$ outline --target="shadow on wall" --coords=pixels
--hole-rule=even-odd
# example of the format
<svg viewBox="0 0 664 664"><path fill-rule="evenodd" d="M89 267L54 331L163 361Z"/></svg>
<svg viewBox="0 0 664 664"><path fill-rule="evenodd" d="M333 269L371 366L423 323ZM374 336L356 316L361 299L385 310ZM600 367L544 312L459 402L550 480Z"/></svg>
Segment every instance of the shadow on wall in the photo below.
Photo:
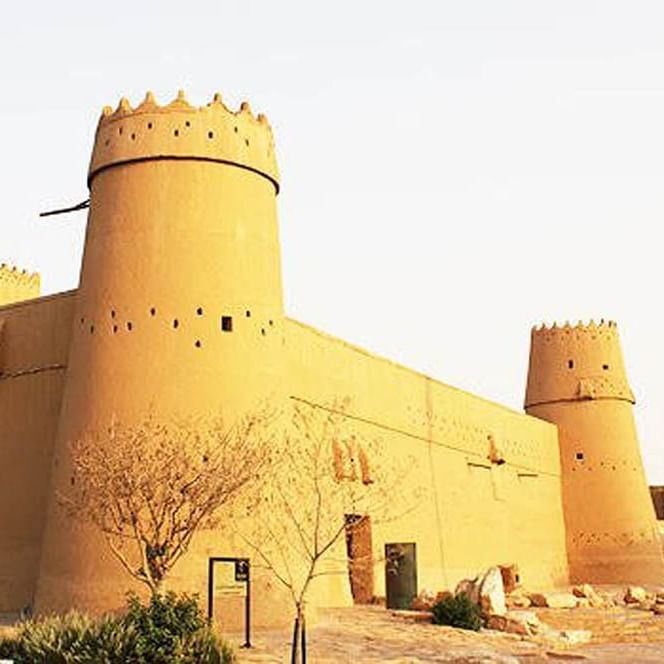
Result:
<svg viewBox="0 0 664 664"><path fill-rule="evenodd" d="M650 492L657 518L657 520L664 520L664 486L650 486Z"/></svg>

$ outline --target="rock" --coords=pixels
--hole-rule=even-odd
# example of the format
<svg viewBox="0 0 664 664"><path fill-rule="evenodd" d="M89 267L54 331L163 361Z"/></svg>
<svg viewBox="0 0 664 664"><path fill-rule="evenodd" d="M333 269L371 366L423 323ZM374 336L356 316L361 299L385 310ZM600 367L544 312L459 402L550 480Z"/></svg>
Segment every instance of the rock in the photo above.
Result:
<svg viewBox="0 0 664 664"><path fill-rule="evenodd" d="M449 591L440 591L434 594L430 589L423 589L413 601L411 605L411 609L417 611L430 611L434 605L446 598L452 597L454 595Z"/></svg>
<svg viewBox="0 0 664 664"><path fill-rule="evenodd" d="M416 622L418 623L423 622L428 623L432 622L433 617L431 612L427 611L409 610L392 610L391 615L397 618L400 618L410 622Z"/></svg>
<svg viewBox="0 0 664 664"><path fill-rule="evenodd" d="M590 642L592 636L592 632L588 630L564 630L559 633L559 638L567 645L578 645Z"/></svg>
<svg viewBox="0 0 664 664"><path fill-rule="evenodd" d="M545 593L531 593L529 597L533 605L537 607L562 608L575 608L577 604L577 599L572 593L558 592L547 592Z"/></svg>
<svg viewBox="0 0 664 664"><path fill-rule="evenodd" d="M445 599L446 599L450 598L454 596L452 592L451 592L447 590L445 591L439 591L436 595L434 601L434 605Z"/></svg>
<svg viewBox="0 0 664 664"><path fill-rule="evenodd" d="M590 659L588 655L578 652L573 652L565 650L550 650L546 651L546 655L549 659L562 661L566 661L585 660Z"/></svg>
<svg viewBox="0 0 664 664"><path fill-rule="evenodd" d="M590 608L591 604L589 599L585 597L577 597L576 602L576 608Z"/></svg>
<svg viewBox="0 0 664 664"><path fill-rule="evenodd" d="M496 566L488 569L481 581L479 588L479 604L484 616L497 615L504 615L506 611L505 596L502 577L500 570Z"/></svg>
<svg viewBox="0 0 664 664"><path fill-rule="evenodd" d="M573 587L572 592L576 597L583 598L589 598L592 594L596 594L594 588L589 584L582 584Z"/></svg>
<svg viewBox="0 0 664 664"><path fill-rule="evenodd" d="M531 601L528 596L518 593L517 593L506 596L506 605L508 609L523 609L528 608L532 605Z"/></svg>
<svg viewBox="0 0 664 664"><path fill-rule="evenodd" d="M479 603L479 580L477 577L473 579L465 579L459 582L456 587L454 593L455 596L463 593L467 595L472 602Z"/></svg>
<svg viewBox="0 0 664 664"><path fill-rule="evenodd" d="M519 580L518 566L514 564L509 565L499 565L498 568L501 574L503 582L504 592L510 594L519 586Z"/></svg>
<svg viewBox="0 0 664 664"><path fill-rule="evenodd" d="M596 594L588 599L590 607L595 608L605 608L613 606L613 601L609 599L609 600L605 599L600 595L596 593Z"/></svg>
<svg viewBox="0 0 664 664"><path fill-rule="evenodd" d="M435 602L436 596L431 590L427 589L423 589L413 601L410 608L416 611L426 611L430 610Z"/></svg>
<svg viewBox="0 0 664 664"><path fill-rule="evenodd" d="M653 606L652 610L655 615L664 615L664 603L658 603Z"/></svg>
<svg viewBox="0 0 664 664"><path fill-rule="evenodd" d="M656 605L655 602L649 601L647 598L646 600L635 605L633 606L636 606L640 609L646 611L652 611Z"/></svg>
<svg viewBox="0 0 664 664"><path fill-rule="evenodd" d="M581 584L572 588L572 592L578 599L587 599L589 607L598 608L604 608L611 605L589 584ZM577 606L582 607L586 606L586 602L577 602Z"/></svg>
<svg viewBox="0 0 664 664"><path fill-rule="evenodd" d="M516 635L527 636L535 634L539 629L539 621L534 613L528 612L510 612L506 615L493 615L488 617L486 625L488 629L495 630Z"/></svg>
<svg viewBox="0 0 664 664"><path fill-rule="evenodd" d="M506 616L506 622L505 631L511 633L526 635L534 635L540 632L542 624L536 614L531 611L509 611Z"/></svg>
<svg viewBox="0 0 664 664"><path fill-rule="evenodd" d="M625 591L623 599L625 603L630 604L637 604L642 602L646 600L647 595L645 589L641 587L637 586L629 586Z"/></svg>
<svg viewBox="0 0 664 664"><path fill-rule="evenodd" d="M507 619L506 615L492 615L487 617L486 626L489 630L506 631Z"/></svg>
<svg viewBox="0 0 664 664"><path fill-rule="evenodd" d="M505 629L503 631L506 633L512 634L520 636L532 636L529 627L521 622L510 619L506 621Z"/></svg>

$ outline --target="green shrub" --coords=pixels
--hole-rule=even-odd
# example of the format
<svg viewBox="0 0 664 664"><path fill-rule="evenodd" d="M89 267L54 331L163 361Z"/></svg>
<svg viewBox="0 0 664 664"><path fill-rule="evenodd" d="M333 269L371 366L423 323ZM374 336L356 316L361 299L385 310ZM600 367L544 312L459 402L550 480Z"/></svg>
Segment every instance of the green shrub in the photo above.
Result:
<svg viewBox="0 0 664 664"><path fill-rule="evenodd" d="M235 664L237 660L234 652L230 646L215 635L213 631L206 627L187 639L185 645L186 654L182 660L183 663L190 664Z"/></svg>
<svg viewBox="0 0 664 664"><path fill-rule="evenodd" d="M96 621L85 615L73 612L62 616L57 616L21 623L11 636L0 639L0 658L13 659L16 664L234 664L236 660L233 650L208 628L201 614L195 597L180 596L170 593L163 596L154 596L146 607L133 595L129 597L127 614L120 617L106 617Z"/></svg>
<svg viewBox="0 0 664 664"><path fill-rule="evenodd" d="M128 610L122 622L136 632L136 654L150 664L164 664L181 661L181 657L185 655L184 643L205 628L206 624L199 607L197 598L186 595L179 596L172 592L162 595L153 595L148 604L144 606L137 596L132 594L128 595Z"/></svg>
<svg viewBox="0 0 664 664"><path fill-rule="evenodd" d="M433 621L435 624L444 625L470 630L479 631L482 625L482 621L480 607L472 601L464 592L457 595L445 597L438 602L432 607Z"/></svg>

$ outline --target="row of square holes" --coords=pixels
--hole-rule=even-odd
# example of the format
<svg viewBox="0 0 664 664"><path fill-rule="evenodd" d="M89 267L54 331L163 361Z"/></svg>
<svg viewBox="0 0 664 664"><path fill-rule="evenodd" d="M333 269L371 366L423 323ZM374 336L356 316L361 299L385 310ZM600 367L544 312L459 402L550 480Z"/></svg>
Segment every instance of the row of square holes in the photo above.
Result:
<svg viewBox="0 0 664 664"><path fill-rule="evenodd" d="M221 315L221 330L224 332L233 332L233 316ZM175 318L172 322L173 329L178 329L180 324L179 319ZM133 321L127 321L126 325L127 331L133 331ZM204 310L199 306L196 310L196 316L204 316ZM157 311L155 307L151 307L149 312L152 317L156 316ZM118 332L119 326L114 323L112 330L114 334ZM194 346L199 348L203 345L200 340L196 340ZM110 314L112 319L116 319L116 314L115 310L111 310ZM245 310L245 317L251 318L251 310ZM94 324L90 324L90 334L93 334L95 330ZM265 337L266 333L265 328L261 328L261 335ZM271 327L275 324L271 318L268 323ZM81 318L79 323L84 324L86 318Z"/></svg>
<svg viewBox="0 0 664 664"><path fill-rule="evenodd" d="M574 367L574 361L575 360L569 359L567 364L569 369L573 369ZM602 366L603 370L607 370L609 369L609 365L607 364L603 364Z"/></svg>
<svg viewBox="0 0 664 664"><path fill-rule="evenodd" d="M207 135L211 141L214 137L214 132L210 130ZM173 130L174 137L178 137L180 132L178 128ZM147 127L150 131L154 125L152 122L148 122ZM131 141L136 139L136 134L131 132L130 137ZM123 135L123 128L121 125L118 129L118 134ZM190 127L192 123L188 120L184 122L186 127ZM249 147L249 139L245 137L244 141L246 146ZM234 126L234 132L237 134L239 130L237 126ZM108 146L110 143L110 139L106 139L105 146Z"/></svg>
<svg viewBox="0 0 664 664"><path fill-rule="evenodd" d="M620 461L613 463L601 461L599 466L608 468L610 466L613 471L617 470L617 465L620 465ZM583 452L576 452L575 457L576 461L585 462L585 456ZM628 465L628 461L623 461L622 463L623 467ZM637 470L636 467L632 467L633 472ZM587 467L587 470L592 470L592 467ZM571 470L576 471L575 466Z"/></svg>

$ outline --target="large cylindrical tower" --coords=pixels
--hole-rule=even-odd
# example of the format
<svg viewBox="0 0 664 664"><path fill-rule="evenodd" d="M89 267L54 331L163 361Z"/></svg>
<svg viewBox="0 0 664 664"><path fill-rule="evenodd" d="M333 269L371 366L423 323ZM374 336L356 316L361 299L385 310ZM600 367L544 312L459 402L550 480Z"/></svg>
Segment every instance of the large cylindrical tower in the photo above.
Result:
<svg viewBox="0 0 664 664"><path fill-rule="evenodd" d="M533 329L526 400L526 412L559 425L563 497L570 576L574 582L663 584L664 580L664 563L659 533L642 463L633 415L634 397L627 381L617 329L614 322L595 324L586 325Z"/></svg>
<svg viewBox="0 0 664 664"><path fill-rule="evenodd" d="M264 116L255 117L245 102L237 113L226 108L218 95L204 108L191 107L181 92L175 101L161 108L150 94L135 110L123 99L115 112L106 108L98 126L89 174L90 210L59 431L55 449L52 486L36 601L38 612L76 606L101 611L121 605L130 580L109 553L100 535L91 528L66 519L58 505L57 492L69 482L68 443L87 431L103 431L113 420L133 424L150 413L168 418L194 415L236 417L265 399L279 398L280 355L283 342L283 315L276 200L278 177L271 130ZM205 591L208 555L229 555L218 533L190 553L177 565L188 590Z"/></svg>

